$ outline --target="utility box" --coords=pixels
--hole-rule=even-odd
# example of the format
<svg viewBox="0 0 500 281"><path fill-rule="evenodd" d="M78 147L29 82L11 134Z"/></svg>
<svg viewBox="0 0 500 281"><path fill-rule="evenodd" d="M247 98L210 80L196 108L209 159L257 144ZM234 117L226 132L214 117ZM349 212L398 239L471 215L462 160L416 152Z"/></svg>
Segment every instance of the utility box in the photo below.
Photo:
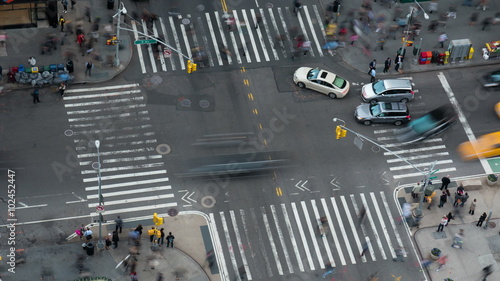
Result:
<svg viewBox="0 0 500 281"><path fill-rule="evenodd" d="M461 62L466 59L469 55L472 45L470 39L461 39L457 40L452 40L450 43L448 47L448 51L450 52L450 56L448 60L451 63Z"/></svg>

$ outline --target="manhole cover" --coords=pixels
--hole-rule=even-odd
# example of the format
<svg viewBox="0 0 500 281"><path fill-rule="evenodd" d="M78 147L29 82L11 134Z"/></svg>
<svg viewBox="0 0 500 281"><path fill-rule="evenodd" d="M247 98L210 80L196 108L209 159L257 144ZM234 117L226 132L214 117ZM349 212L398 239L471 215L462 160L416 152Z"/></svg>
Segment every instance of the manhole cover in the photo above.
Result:
<svg viewBox="0 0 500 281"><path fill-rule="evenodd" d="M266 8L273 8L273 4L271 3L267 3L265 4Z"/></svg>
<svg viewBox="0 0 500 281"><path fill-rule="evenodd" d="M191 107L191 100L187 99L182 99L180 105L181 103L181 106L187 107Z"/></svg>
<svg viewBox="0 0 500 281"><path fill-rule="evenodd" d="M96 162L93 162L91 166L92 166L93 169L98 170L100 167L100 163Z"/></svg>
<svg viewBox="0 0 500 281"><path fill-rule="evenodd" d="M178 215L179 211L177 209L173 208L172 208L168 210L167 213L169 216L173 217L177 215Z"/></svg>
<svg viewBox="0 0 500 281"><path fill-rule="evenodd" d="M75 133L71 130L67 130L64 132L65 136L71 136Z"/></svg>
<svg viewBox="0 0 500 281"><path fill-rule="evenodd" d="M159 85L163 80L163 78L159 77L161 76L155 75L151 77L150 82L155 85Z"/></svg>
<svg viewBox="0 0 500 281"><path fill-rule="evenodd" d="M191 21L189 19L185 18L183 19L182 20L182 24L187 25L191 23Z"/></svg>
<svg viewBox="0 0 500 281"><path fill-rule="evenodd" d="M205 6L201 4L200 4L196 6L196 10L199 11L200 11L200 12L205 10Z"/></svg>
<svg viewBox="0 0 500 281"><path fill-rule="evenodd" d="M494 222L489 222L488 227L491 228L495 228L496 227L496 223Z"/></svg>
<svg viewBox="0 0 500 281"><path fill-rule="evenodd" d="M210 102L207 100L200 100L199 102L199 106L203 108L208 108L210 106Z"/></svg>
<svg viewBox="0 0 500 281"><path fill-rule="evenodd" d="M201 205L206 208L211 208L215 206L216 202L215 198L212 196L204 196L201 200Z"/></svg>
<svg viewBox="0 0 500 281"><path fill-rule="evenodd" d="M171 151L171 147L167 144L161 144L156 147L156 151L160 154L165 155L170 153Z"/></svg>

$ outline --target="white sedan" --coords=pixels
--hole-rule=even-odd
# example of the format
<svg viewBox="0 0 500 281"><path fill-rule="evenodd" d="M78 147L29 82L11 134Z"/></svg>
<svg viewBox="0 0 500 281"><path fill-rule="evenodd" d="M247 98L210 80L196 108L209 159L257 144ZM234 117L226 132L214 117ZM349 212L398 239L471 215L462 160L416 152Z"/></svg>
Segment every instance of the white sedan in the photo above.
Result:
<svg viewBox="0 0 500 281"><path fill-rule="evenodd" d="M293 78L295 84L301 88L307 88L319 92L328 96L331 98L341 98L345 97L348 92L350 88L349 82L341 77L333 73L317 68L301 67L295 71Z"/></svg>

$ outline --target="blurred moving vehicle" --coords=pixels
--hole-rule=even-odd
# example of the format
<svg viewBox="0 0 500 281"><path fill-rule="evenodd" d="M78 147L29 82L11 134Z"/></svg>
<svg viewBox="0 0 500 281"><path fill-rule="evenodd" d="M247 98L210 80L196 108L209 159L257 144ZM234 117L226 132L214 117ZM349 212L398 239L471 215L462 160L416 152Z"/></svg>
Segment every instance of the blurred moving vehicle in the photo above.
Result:
<svg viewBox="0 0 500 281"><path fill-rule="evenodd" d="M483 87L487 88L498 87L500 86L500 69L485 74L481 76L480 76L479 80L483 86Z"/></svg>
<svg viewBox="0 0 500 281"><path fill-rule="evenodd" d="M461 156L463 160L468 161L473 160L479 158L485 158L499 156L500 154L500 131L481 136L475 141L464 142L458 146L458 151Z"/></svg>
<svg viewBox="0 0 500 281"><path fill-rule="evenodd" d="M343 78L331 72L326 71L318 68L304 67L299 67L295 72L293 76L293 80L295 84L301 88L305 89L305 88L313 90L319 92L328 96L331 98L342 98L346 96L350 88L349 82Z"/></svg>
<svg viewBox="0 0 500 281"><path fill-rule="evenodd" d="M369 102L372 104L379 102L406 102L410 101L414 99L414 93L412 85L411 80L407 79L386 79L384 80L379 80L378 82L366 84L362 88L361 96L364 102Z"/></svg>
<svg viewBox="0 0 500 281"><path fill-rule="evenodd" d="M410 121L411 117L408 109L405 103L400 103L394 102L390 103L386 102L379 102L374 105L370 104L362 104L357 107L354 114L357 122L362 123L367 126L373 123L392 123L398 126L402 124Z"/></svg>
<svg viewBox="0 0 500 281"><path fill-rule="evenodd" d="M252 152L231 154L207 156L195 158L188 161L184 172L176 175L182 177L237 177L272 173L273 171L291 166L290 153L283 151L267 151L265 152Z"/></svg>
<svg viewBox="0 0 500 281"><path fill-rule="evenodd" d="M435 109L423 116L417 119L410 121L405 128L400 129L395 132L398 141L405 143L412 143L417 142L438 134L442 132L448 128L457 118L456 114L451 106L446 105Z"/></svg>

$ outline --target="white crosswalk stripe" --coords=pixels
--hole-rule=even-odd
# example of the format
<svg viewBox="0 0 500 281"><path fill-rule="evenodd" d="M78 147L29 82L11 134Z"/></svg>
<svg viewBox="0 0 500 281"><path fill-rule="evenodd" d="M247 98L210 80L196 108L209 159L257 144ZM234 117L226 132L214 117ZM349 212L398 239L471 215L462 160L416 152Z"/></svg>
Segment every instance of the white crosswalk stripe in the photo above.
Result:
<svg viewBox="0 0 500 281"><path fill-rule="evenodd" d="M94 209L101 204L98 194L99 186L106 208L104 215L114 215L136 213L143 215L151 215L155 210L176 207L177 205L162 157L156 150L157 141L151 125L145 99L137 84L89 88L78 88L66 90L64 99L76 152L76 158L78 159L88 207L92 216L98 216ZM100 140L99 153L101 177L99 181L97 168L98 154L94 144L95 140Z"/></svg>
<svg viewBox="0 0 500 281"><path fill-rule="evenodd" d="M285 276L292 273L309 272L325 268L328 263L334 266L373 262L395 258L395 248L405 245L398 231L404 231L404 226L395 224L394 216L399 216L397 210L392 213L384 192L381 191L357 194L351 194L349 200L344 196L317 199L251 208L249 217L244 209L218 212L218 214L210 214L214 228L219 228L220 235L216 238L222 246L223 255L229 255L229 260L222 262L234 271L228 275L239 277L238 273L244 267L248 280L257 279L266 279L275 275ZM327 217L329 232L319 232L322 226L321 217ZM365 220L360 220L359 213L363 207L366 211ZM369 251L361 257L359 256L366 244ZM256 277L260 274L267 274L267 276ZM254 247L261 247L256 252ZM226 219L229 214L230 222ZM267 270L263 271L264 266Z"/></svg>
<svg viewBox="0 0 500 281"><path fill-rule="evenodd" d="M303 34L306 40L312 43L308 56L317 56L332 55L333 51L323 51L323 47L327 41L327 37L320 12L321 8L317 5L304 5L302 11L296 17L291 11L289 7L278 7L232 10L231 14L234 18L234 30L229 31L227 25L227 19L217 11L194 14L183 14L180 19L176 16L160 17L152 23L147 23L142 20L138 23L132 20L133 35L135 40L141 40L153 37L168 45L159 47L157 57L153 56L157 50L152 48L152 44L137 45L138 55L141 65L142 72L174 71L186 69L186 60L191 59L201 67L222 66L226 63L230 65L235 64L246 64L267 62L290 58L292 47L297 44L288 29L297 25L299 34ZM166 58L161 51L170 48L173 54ZM285 36L285 41L281 42L275 39L280 36ZM227 49L231 55L222 54L223 47ZM262 19L256 28L258 14ZM143 50L147 54L148 60L143 54ZM137 24L142 25L139 29Z"/></svg>

